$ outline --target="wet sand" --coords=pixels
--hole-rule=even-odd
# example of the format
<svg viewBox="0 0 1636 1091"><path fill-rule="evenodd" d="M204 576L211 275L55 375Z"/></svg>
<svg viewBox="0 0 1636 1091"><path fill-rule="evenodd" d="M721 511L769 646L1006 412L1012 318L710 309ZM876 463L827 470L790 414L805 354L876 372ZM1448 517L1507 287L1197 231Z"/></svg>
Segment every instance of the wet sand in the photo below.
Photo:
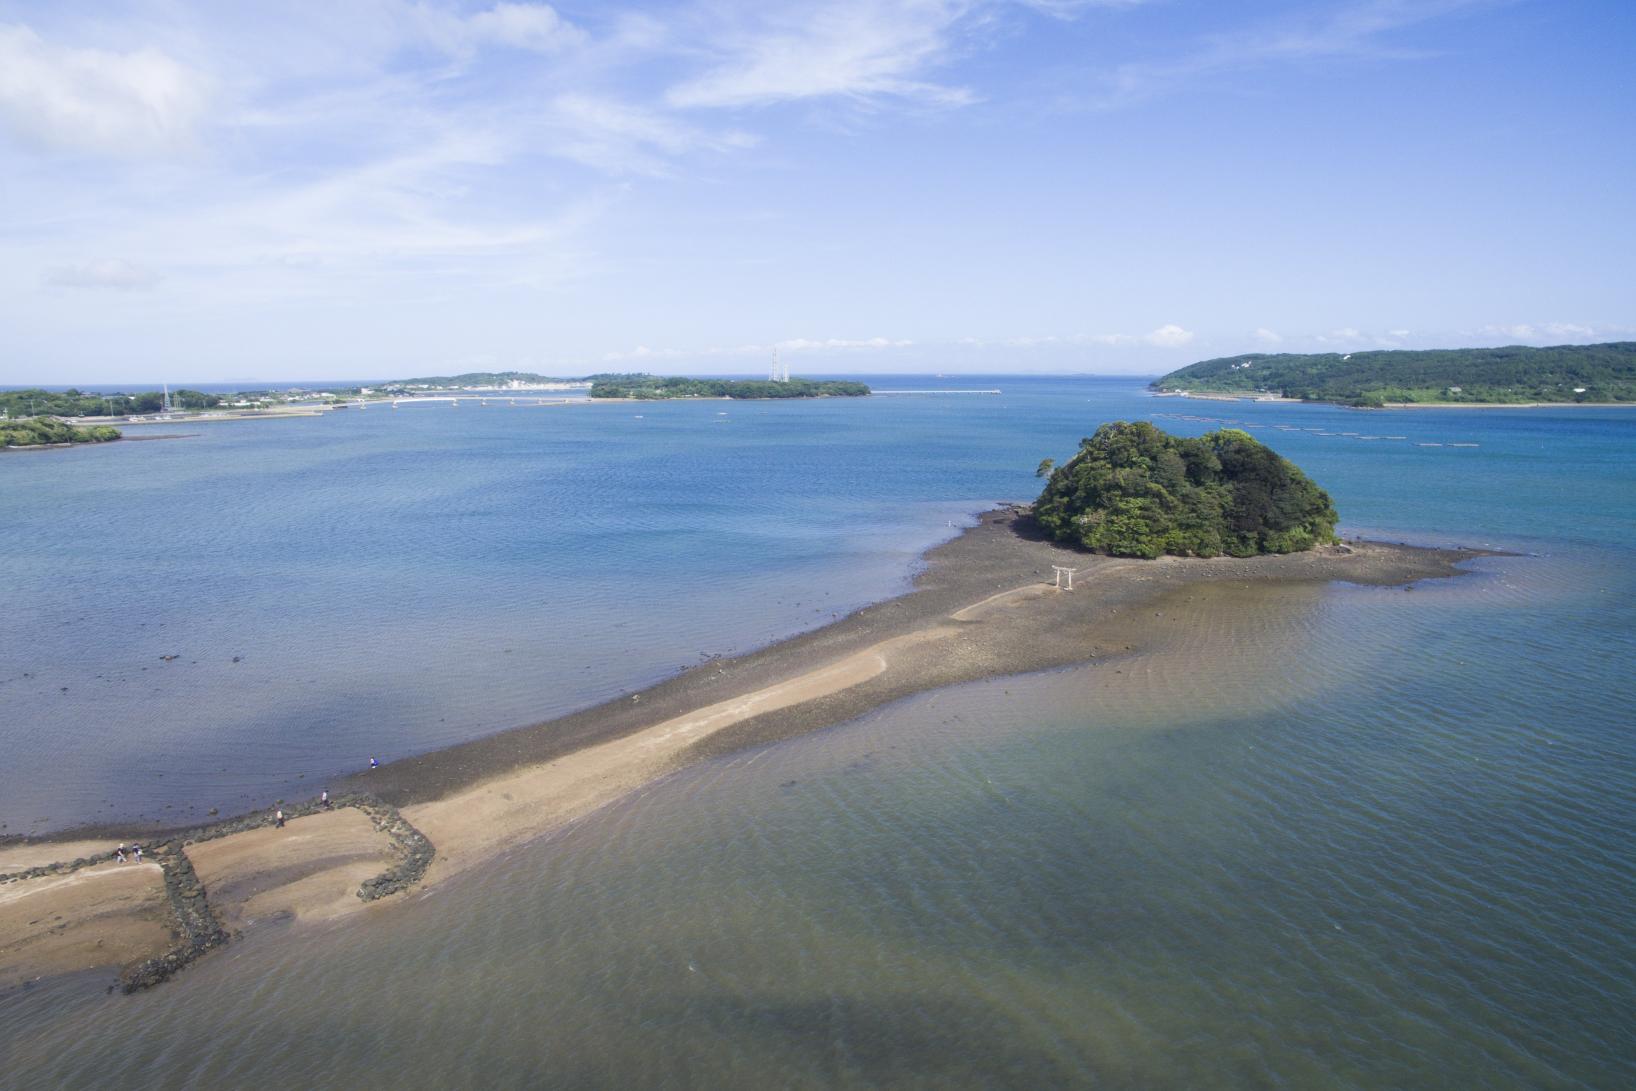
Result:
<svg viewBox="0 0 1636 1091"><path fill-rule="evenodd" d="M1351 582L1389 585L1454 574L1456 562L1473 554L1371 543L1283 557L1131 560L1091 556L1033 538L1011 512L987 514L979 526L928 554L928 566L910 594L861 610L842 621L745 656L701 665L659 686L558 721L483 739L363 775L355 780L399 807L439 850L427 880L437 882L510 846L553 829L690 762L837 724L911 694L975 679L1092 661L1138 657L1155 639L1145 615L1163 611L1165 598L1201 583ZM1075 567L1074 591L1057 591L1052 584L1054 564Z"/></svg>
<svg viewBox="0 0 1636 1091"><path fill-rule="evenodd" d="M0 990L45 976L140 961L166 949L171 944L172 931L162 872L156 864L112 863L85 868L66 875L49 875L0 885Z"/></svg>
<svg viewBox="0 0 1636 1091"><path fill-rule="evenodd" d="M223 925L237 930L260 921L287 919L325 920L351 913L365 904L356 895L361 884L396 861L390 841L361 811L348 808L291 819L283 829L269 826L187 846L185 850Z"/></svg>
<svg viewBox="0 0 1636 1091"><path fill-rule="evenodd" d="M367 792L396 807L437 849L425 882L437 884L515 845L551 831L699 759L842 723L890 701L952 683L1093 661L1131 666L1164 645L1166 611L1207 585L1240 588L1239 610L1258 586L1347 582L1391 586L1453 575L1476 550L1438 550L1363 542L1301 554L1250 558L1127 560L1089 555L1041 540L1017 509L985 513L977 526L931 551L911 593L860 610L837 622L737 658L708 660L663 683L550 722L519 728L356 775L337 792ZM337 811L188 846L186 851L221 923L234 928L272 918L326 919L362 910L357 885L394 859L383 839L360 812ZM12 941L26 944L40 925L0 919L0 973L10 972ZM34 845L9 848L0 860L36 860L53 850ZM1052 587L1054 564L1077 568L1072 592ZM57 842L59 859L83 854L83 842ZM134 928L123 917L109 928ZM132 921L148 911L131 906Z"/></svg>

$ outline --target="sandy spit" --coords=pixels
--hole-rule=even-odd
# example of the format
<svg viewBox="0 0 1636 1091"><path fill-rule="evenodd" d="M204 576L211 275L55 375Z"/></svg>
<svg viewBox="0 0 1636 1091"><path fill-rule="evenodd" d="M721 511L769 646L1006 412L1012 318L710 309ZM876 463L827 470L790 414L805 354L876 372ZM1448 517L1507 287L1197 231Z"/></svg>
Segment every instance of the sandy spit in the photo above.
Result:
<svg viewBox="0 0 1636 1091"><path fill-rule="evenodd" d="M912 591L820 628L736 658L708 660L662 683L580 712L394 763L335 785L336 793L366 791L398 807L437 849L426 884L441 883L510 847L552 831L694 761L841 723L902 697L959 682L1087 662L1139 662L1146 651L1164 652L1150 617L1205 585L1234 589L1253 601L1263 588L1332 582L1397 585L1458 574L1457 564L1483 553L1358 542L1303 554L1252 558L1128 560L1088 555L1041 539L1024 511L1010 507L982 515L978 525L929 552ZM391 846L360 812L339 809L188 846L187 854L221 923L234 930L270 920L326 920L363 911L357 885L393 862ZM0 988L43 974L132 961L163 948L168 939L162 878L154 865L98 865L70 873L0 884ZM0 847L0 873L108 851L113 845L81 836ZM1077 568L1071 593L1052 585L1056 565Z"/></svg>

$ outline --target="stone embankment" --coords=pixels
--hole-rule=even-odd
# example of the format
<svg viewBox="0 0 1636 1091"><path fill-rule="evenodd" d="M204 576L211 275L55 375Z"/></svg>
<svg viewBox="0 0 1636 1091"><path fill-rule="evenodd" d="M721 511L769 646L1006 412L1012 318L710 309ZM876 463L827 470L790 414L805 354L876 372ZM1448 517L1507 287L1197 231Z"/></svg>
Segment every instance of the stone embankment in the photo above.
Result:
<svg viewBox="0 0 1636 1091"><path fill-rule="evenodd" d="M268 810L198 827L144 844L143 852L163 870L165 890L174 918L175 945L165 953L124 968L120 976L121 988L128 993L155 986L206 952L229 943L230 936L213 907L185 849L192 845L274 825L277 818ZM364 881L355 894L368 903L409 889L423 879L435 856L433 844L392 806L371 795L357 792L332 799L330 809L354 808L362 812L390 842L399 861L385 871ZM111 851L0 875L0 884L69 873L117 860L116 851ZM287 821L323 812L326 808L316 800L282 807Z"/></svg>

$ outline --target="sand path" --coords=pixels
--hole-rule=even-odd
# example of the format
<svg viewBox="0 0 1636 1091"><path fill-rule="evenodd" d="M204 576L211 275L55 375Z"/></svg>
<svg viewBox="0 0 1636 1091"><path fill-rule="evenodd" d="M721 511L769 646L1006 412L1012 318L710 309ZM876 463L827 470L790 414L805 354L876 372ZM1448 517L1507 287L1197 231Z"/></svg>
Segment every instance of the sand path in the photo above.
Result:
<svg viewBox="0 0 1636 1091"><path fill-rule="evenodd" d="M527 767L482 782L446 798L405 808L402 814L436 845L438 855L425 880L431 885L472 866L510 846L532 838L605 805L675 768L692 746L732 725L857 686L889 670L897 656L911 647L941 641L957 631L955 626L938 625L888 640L776 684L663 721L630 735L584 749L542 765Z"/></svg>
<svg viewBox="0 0 1636 1091"><path fill-rule="evenodd" d="M108 839L64 841L44 841L0 846L0 874L24 871L37 867L61 863L108 853L121 841L117 837ZM140 841L140 838L128 837L123 840L128 845Z"/></svg>

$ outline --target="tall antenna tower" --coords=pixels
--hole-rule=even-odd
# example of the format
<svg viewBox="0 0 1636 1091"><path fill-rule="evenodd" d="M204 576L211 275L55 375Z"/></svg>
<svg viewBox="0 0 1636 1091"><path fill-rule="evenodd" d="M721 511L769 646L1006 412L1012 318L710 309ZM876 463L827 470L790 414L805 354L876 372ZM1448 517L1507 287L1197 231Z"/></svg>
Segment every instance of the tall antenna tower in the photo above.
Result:
<svg viewBox="0 0 1636 1091"><path fill-rule="evenodd" d="M790 382L790 374L787 364L781 364L777 347L773 348L770 382Z"/></svg>

